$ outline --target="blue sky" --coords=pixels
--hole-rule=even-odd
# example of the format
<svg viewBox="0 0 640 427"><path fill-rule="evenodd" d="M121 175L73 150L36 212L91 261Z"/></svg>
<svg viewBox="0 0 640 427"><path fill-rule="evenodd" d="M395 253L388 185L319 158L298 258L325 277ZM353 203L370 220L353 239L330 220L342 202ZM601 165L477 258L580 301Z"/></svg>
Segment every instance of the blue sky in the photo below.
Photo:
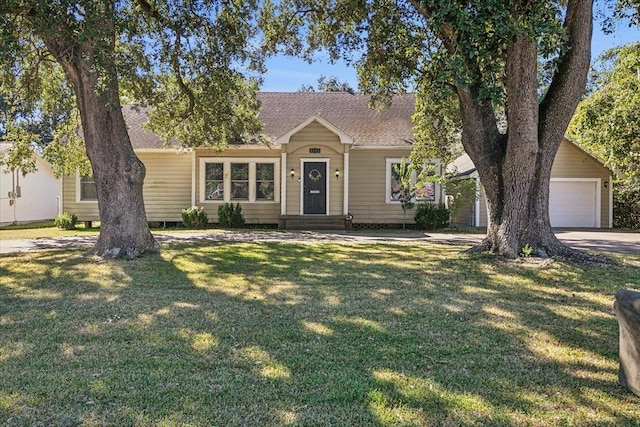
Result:
<svg viewBox="0 0 640 427"><path fill-rule="evenodd" d="M327 77L336 76L342 81L347 81L352 87L357 89L357 77L355 69L342 62L335 64L328 64L328 61L319 60L311 64L297 58L279 56L273 58L267 62L267 71L261 91L284 92L295 92L303 85L316 85L318 78L323 75ZM602 52L611 48L640 40L640 30L634 27L629 29L626 25L620 24L614 33L610 35L606 35L601 32L598 24L595 25L592 46L592 57L597 58Z"/></svg>

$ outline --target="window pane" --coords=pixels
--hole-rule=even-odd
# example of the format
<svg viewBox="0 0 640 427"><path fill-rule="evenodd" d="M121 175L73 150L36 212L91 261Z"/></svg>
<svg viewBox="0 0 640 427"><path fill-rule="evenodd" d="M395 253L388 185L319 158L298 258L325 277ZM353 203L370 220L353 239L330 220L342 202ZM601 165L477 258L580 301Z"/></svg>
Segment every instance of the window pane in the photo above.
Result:
<svg viewBox="0 0 640 427"><path fill-rule="evenodd" d="M217 181L223 181L223 163L207 163L206 165L205 180L210 181L208 180Z"/></svg>
<svg viewBox="0 0 640 427"><path fill-rule="evenodd" d="M422 201L435 201L436 199L435 182L431 181L429 182L424 182L422 186L416 189L416 199ZM424 179L428 177L435 176L436 173L434 164L428 164L418 170L420 179Z"/></svg>
<svg viewBox="0 0 640 427"><path fill-rule="evenodd" d="M222 200L224 195L223 193L224 189L224 167L223 163L205 163L205 194L207 200Z"/></svg>
<svg viewBox="0 0 640 427"><path fill-rule="evenodd" d="M80 186L80 200L87 201L93 201L97 200L97 190L93 176L82 176Z"/></svg>
<svg viewBox="0 0 640 427"><path fill-rule="evenodd" d="M397 201L401 200L403 194L402 190L402 186L399 173L395 170L399 167L400 163L391 163L390 196L391 201Z"/></svg>
<svg viewBox="0 0 640 427"><path fill-rule="evenodd" d="M274 163L257 163L256 166L256 177L257 181L274 181Z"/></svg>
<svg viewBox="0 0 640 427"><path fill-rule="evenodd" d="M224 186L222 181L207 181L205 184L205 192L207 200L222 200L224 195Z"/></svg>
<svg viewBox="0 0 640 427"><path fill-rule="evenodd" d="M236 181L232 181L231 186L231 199L235 200L238 199L248 199L249 192L248 191L248 182Z"/></svg>
<svg viewBox="0 0 640 427"><path fill-rule="evenodd" d="M248 181L249 177L249 163L231 163L231 180L241 180Z"/></svg>
<svg viewBox="0 0 640 427"><path fill-rule="evenodd" d="M260 163L256 165L256 200L274 200L274 193L275 189L274 180L274 163Z"/></svg>
<svg viewBox="0 0 640 427"><path fill-rule="evenodd" d="M274 200L274 186L273 182L264 181L257 183L256 194L256 200Z"/></svg>
<svg viewBox="0 0 640 427"><path fill-rule="evenodd" d="M427 182L421 187L416 189L416 199L424 201L435 201L435 182Z"/></svg>
<svg viewBox="0 0 640 427"><path fill-rule="evenodd" d="M249 163L231 163L231 200L247 200L249 197Z"/></svg>

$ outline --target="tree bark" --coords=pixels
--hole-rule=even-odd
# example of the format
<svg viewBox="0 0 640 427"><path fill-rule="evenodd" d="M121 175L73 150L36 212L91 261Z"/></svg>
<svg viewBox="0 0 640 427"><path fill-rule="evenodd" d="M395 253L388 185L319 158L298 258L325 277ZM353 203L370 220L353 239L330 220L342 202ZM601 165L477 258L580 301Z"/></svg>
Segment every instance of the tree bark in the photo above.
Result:
<svg viewBox="0 0 640 427"><path fill-rule="evenodd" d="M473 87L458 87L463 125L462 143L475 165L486 193L488 217L487 236L477 250L487 250L512 258L518 256L524 246L529 245L536 255L544 257L552 256L573 257L577 252L562 244L556 237L551 227L549 215L549 186L553 162L570 120L584 91L590 62L590 46L592 27L592 1L572 0L568 2L565 24L569 38L569 49L562 56L555 76L544 100L539 105L537 91L537 50L535 42L525 35L517 39L507 48L505 73L506 111L509 132L505 135L497 135L494 113L475 96Z"/></svg>
<svg viewBox="0 0 640 427"><path fill-rule="evenodd" d="M107 13L94 31L95 37L77 41L64 36L69 31L49 31L41 35L51 53L62 66L67 77L71 81L79 109L87 154L91 164L97 189L98 205L101 225L99 237L95 246L89 253L108 258L124 257L131 258L137 257L146 252L158 252L159 247L148 227L143 198L143 183L146 171L144 165L134 153L121 110L117 72L114 57L115 35L113 17Z"/></svg>

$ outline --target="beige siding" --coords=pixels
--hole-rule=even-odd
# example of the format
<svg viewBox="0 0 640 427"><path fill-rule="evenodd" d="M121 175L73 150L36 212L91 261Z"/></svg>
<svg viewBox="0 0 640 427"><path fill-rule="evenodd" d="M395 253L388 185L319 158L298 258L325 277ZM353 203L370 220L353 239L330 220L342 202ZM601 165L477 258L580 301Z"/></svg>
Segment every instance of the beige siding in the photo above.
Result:
<svg viewBox="0 0 640 427"><path fill-rule="evenodd" d="M65 212L76 215L80 221L95 221L99 220L98 206L97 202L76 202L76 193L77 177L75 176L67 176L63 177L63 187L62 196L63 200L62 207L63 212Z"/></svg>
<svg viewBox="0 0 640 427"><path fill-rule="evenodd" d="M350 155L349 211L353 216L353 223L403 223L403 213L400 203L386 203L386 159L408 157L411 151L407 149L353 149ZM407 213L407 222L413 222L413 211Z"/></svg>
<svg viewBox="0 0 640 427"><path fill-rule="evenodd" d="M319 159L328 159L327 174L327 187L329 194L329 215L343 215L344 171L344 153L347 148L341 143L338 136L317 122L313 122L291 137L289 143L282 148L287 154L287 163L285 171L289 171L293 168L295 172L295 178L287 177L286 194L287 198L286 215L301 215L301 159L310 160ZM319 148L321 153L310 153L309 148ZM334 172L338 168L341 172L340 177L336 180Z"/></svg>
<svg viewBox="0 0 640 427"><path fill-rule="evenodd" d="M202 149L196 150L196 162L195 185L196 205L204 207L210 222L218 223L218 209L220 205L224 204L224 201L202 201L200 195L200 188L202 180L201 173L201 159L229 158L248 159L260 158L277 160L276 175L276 181L279 181L280 177L279 169L280 165L280 150L276 148L262 147L257 148L230 148L222 152L214 150ZM247 224L277 224L280 211L280 202L253 202L239 201Z"/></svg>
<svg viewBox="0 0 640 427"><path fill-rule="evenodd" d="M485 191L483 186L481 187L479 204L480 208L480 213L479 218L480 222L480 226L485 227L487 226L488 222L488 216L486 196Z"/></svg>
<svg viewBox="0 0 640 427"><path fill-rule="evenodd" d="M146 152L136 153L146 168L146 177L144 182L143 193L148 221L181 221L181 210L191 205L191 154L179 154L173 151L167 151L166 153L156 152L152 153ZM76 190L77 180L76 176L65 176L63 180L63 210L77 215L80 221L98 221L99 217L97 202L77 202Z"/></svg>
<svg viewBox="0 0 640 427"><path fill-rule="evenodd" d="M609 182L611 172L599 162L569 141L564 140L560 146L556 156L552 167L551 178L599 178L601 195L600 200L600 228L609 228L610 214L609 208L610 194L613 185ZM488 221L487 216L486 202L483 187L480 203L480 226L486 226ZM606 181L608 186L603 185Z"/></svg>
<svg viewBox="0 0 640 427"><path fill-rule="evenodd" d="M175 152L167 153L138 153L139 158L145 165L147 171L143 189L147 217L148 221L181 221L181 210L191 206L191 198L192 188L191 183L192 153L179 154Z"/></svg>
<svg viewBox="0 0 640 427"><path fill-rule="evenodd" d="M452 223L457 225L468 226L473 226L475 222L475 216L476 202L475 198L470 200L464 200L457 213L455 217L452 218Z"/></svg>

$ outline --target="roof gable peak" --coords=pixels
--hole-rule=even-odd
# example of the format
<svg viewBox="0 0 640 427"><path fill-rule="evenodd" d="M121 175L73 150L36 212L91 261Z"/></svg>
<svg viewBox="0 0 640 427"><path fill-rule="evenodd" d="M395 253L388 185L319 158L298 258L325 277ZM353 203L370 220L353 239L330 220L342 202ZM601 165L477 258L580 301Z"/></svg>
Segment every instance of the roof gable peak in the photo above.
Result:
<svg viewBox="0 0 640 427"><path fill-rule="evenodd" d="M288 144L291 137L315 121L339 137L341 143L347 145L353 145L353 138L317 113L315 113L306 119L287 132L277 138L275 142L279 144Z"/></svg>

